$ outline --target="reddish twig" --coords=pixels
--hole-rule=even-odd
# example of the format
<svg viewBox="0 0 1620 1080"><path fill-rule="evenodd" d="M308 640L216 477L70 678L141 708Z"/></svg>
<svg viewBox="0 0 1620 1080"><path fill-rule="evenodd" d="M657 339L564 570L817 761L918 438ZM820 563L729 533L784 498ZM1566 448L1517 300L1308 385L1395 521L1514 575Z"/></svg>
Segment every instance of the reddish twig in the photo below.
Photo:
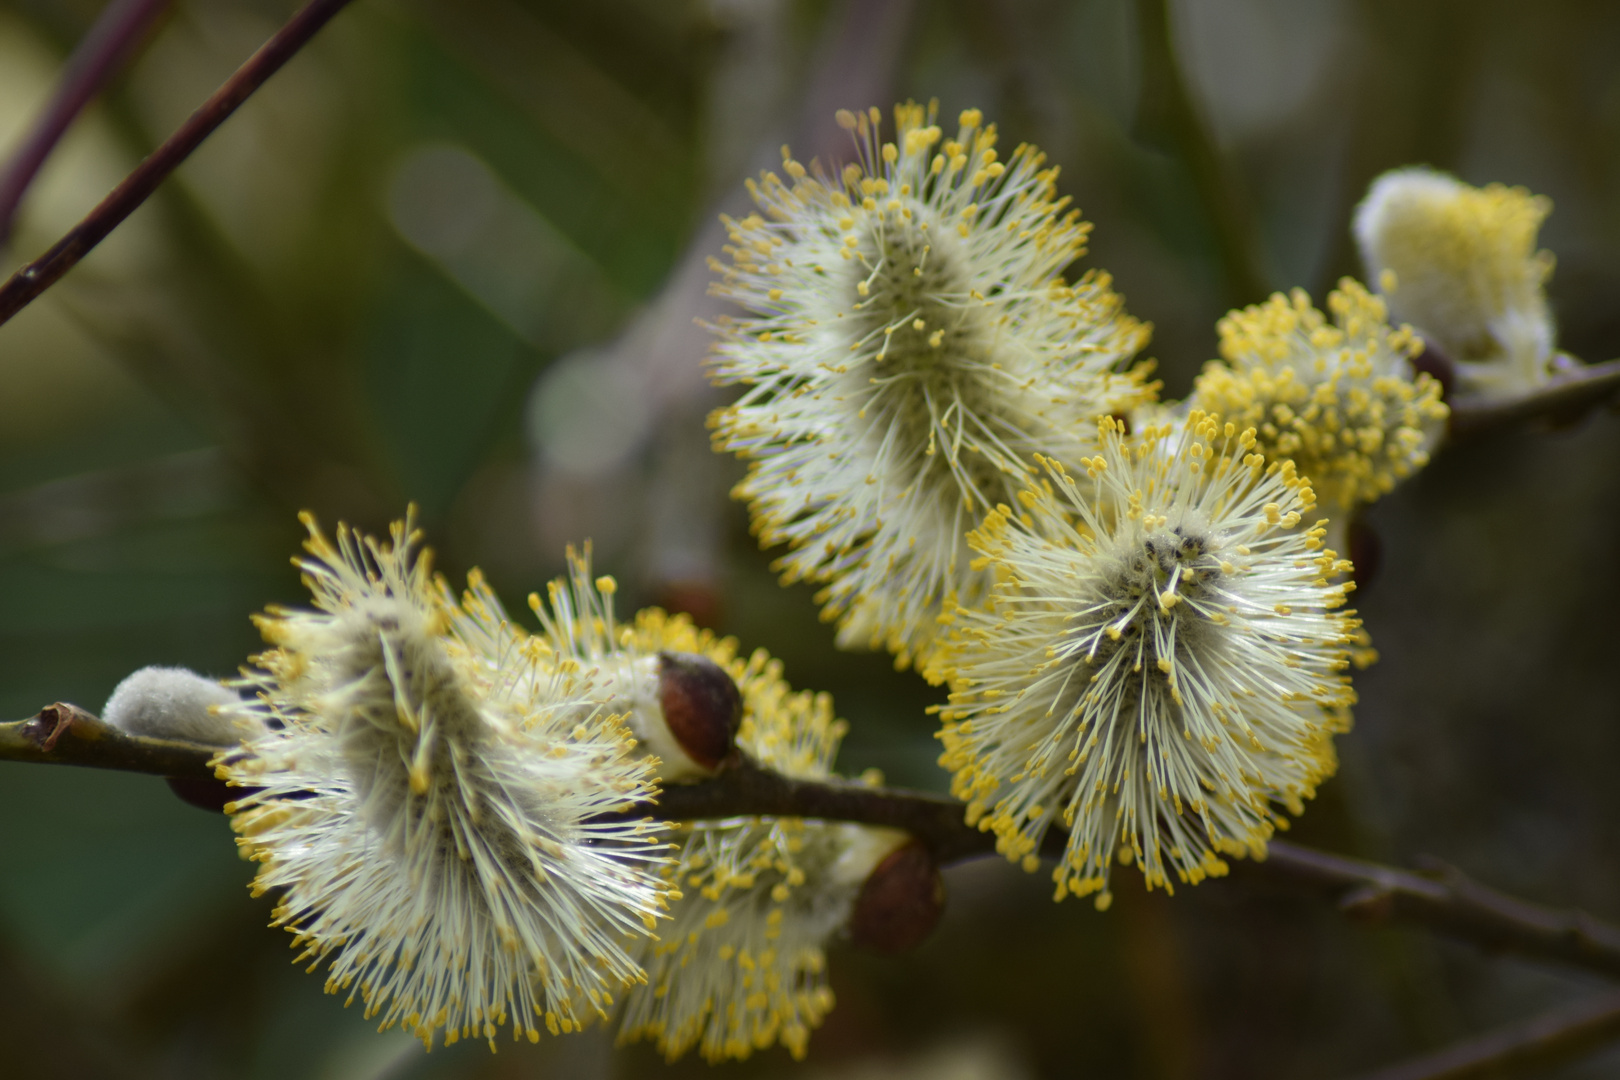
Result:
<svg viewBox="0 0 1620 1080"><path fill-rule="evenodd" d="M1415 923L1492 951L1509 951L1620 978L1620 928L1577 911L1553 909L1511 897L1474 881L1454 868L1439 866L1421 873L1349 858L1273 839L1264 860L1235 863L1232 874L1240 880L1281 884L1311 893L1358 921ZM632 806L623 816L689 820L758 815L852 821L907 830L927 845L939 863L957 862L994 853L995 836L964 823L962 804L945 796L872 786L837 778L819 781L792 779L740 759L709 781L668 787L657 800ZM27 720L0 725L0 759L130 770L216 784L210 762L219 748L125 735L75 706L58 704ZM1042 854L1060 856L1068 836L1057 830L1048 833ZM59 741L45 746L54 731Z"/></svg>
<svg viewBox="0 0 1620 1080"><path fill-rule="evenodd" d="M1620 1037L1620 996L1610 993L1459 1044L1364 1076L1359 1080L1504 1080L1575 1058Z"/></svg>
<svg viewBox="0 0 1620 1080"><path fill-rule="evenodd" d="M1574 417L1620 394L1620 360L1612 360L1557 375L1544 385L1514 396L1498 399L1474 399L1462 397L1452 402L1449 428L1451 439L1463 439L1497 428L1537 417L1565 418Z"/></svg>
<svg viewBox="0 0 1620 1080"><path fill-rule="evenodd" d="M0 173L0 249L8 242L22 198L49 155L77 117L124 64L158 19L168 10L170 0L111 0L67 61L53 95Z"/></svg>
<svg viewBox="0 0 1620 1080"><path fill-rule="evenodd" d="M878 788L843 779L807 780L791 778L742 760L708 782L669 786L656 801L634 808L634 815L653 814L675 820L701 819L745 815L761 815L851 821L902 829L923 840L940 863L956 862L994 852L994 837L964 823L964 804L947 797L899 789Z"/></svg>
<svg viewBox="0 0 1620 1080"><path fill-rule="evenodd" d="M1620 929L1577 911L1562 911L1526 902L1488 888L1447 866L1427 875L1323 852L1273 839L1264 861L1235 863L1234 874L1246 880L1267 880L1309 890L1360 922L1391 921L1417 923L1488 949L1516 952L1620 977ZM797 781L746 764L705 783L669 788L657 802L637 810L677 819L759 814L850 820L905 829L928 844L943 864L994 852L994 836L964 824L961 803L940 796L868 787L846 781ZM1068 835L1056 830L1047 834L1043 855L1060 856Z"/></svg>
<svg viewBox="0 0 1620 1080"><path fill-rule="evenodd" d="M1332 902L1351 919L1373 923L1391 921L1418 923L1490 950L1509 951L1560 962L1613 977L1620 977L1620 928L1578 911L1556 909L1524 901L1482 885L1453 867L1431 861L1432 870L1414 872L1324 852L1274 839L1263 862L1242 866L1241 875L1264 877L1307 889Z"/></svg>
<svg viewBox="0 0 1620 1080"><path fill-rule="evenodd" d="M250 96L308 42L349 0L312 0L202 104L178 130L130 173L108 196L58 242L0 286L0 325L57 281L149 197L180 164Z"/></svg>

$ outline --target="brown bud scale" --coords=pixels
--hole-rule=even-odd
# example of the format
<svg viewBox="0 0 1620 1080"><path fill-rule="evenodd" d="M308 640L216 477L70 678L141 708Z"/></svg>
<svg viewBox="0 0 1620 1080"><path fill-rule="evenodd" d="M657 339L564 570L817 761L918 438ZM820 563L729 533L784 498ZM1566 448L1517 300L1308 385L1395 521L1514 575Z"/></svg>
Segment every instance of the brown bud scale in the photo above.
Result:
<svg viewBox="0 0 1620 1080"><path fill-rule="evenodd" d="M658 696L666 724L681 748L702 768L714 770L730 756L741 718L741 695L734 681L717 663L705 657L690 653L660 652Z"/></svg>
<svg viewBox="0 0 1620 1080"><path fill-rule="evenodd" d="M171 776L165 778L174 794L188 804L208 811L219 812L231 801L243 798L247 793L246 789L229 787L224 781L205 777L179 777Z"/></svg>
<svg viewBox="0 0 1620 1080"><path fill-rule="evenodd" d="M943 912L945 897L944 883L935 860L925 845L914 839L887 855L868 876L859 893L848 926L850 938L858 946L883 954L898 954L916 947L933 931Z"/></svg>

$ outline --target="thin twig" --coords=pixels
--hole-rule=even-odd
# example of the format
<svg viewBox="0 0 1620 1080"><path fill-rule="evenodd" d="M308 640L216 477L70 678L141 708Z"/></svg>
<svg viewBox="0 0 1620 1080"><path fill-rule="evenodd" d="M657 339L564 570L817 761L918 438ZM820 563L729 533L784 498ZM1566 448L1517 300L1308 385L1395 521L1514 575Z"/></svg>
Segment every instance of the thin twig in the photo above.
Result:
<svg viewBox="0 0 1620 1080"><path fill-rule="evenodd" d="M1436 863L1426 872L1414 872L1324 852L1274 839L1263 862L1238 865L1233 872L1246 877L1262 877L1310 891L1333 903L1348 917L1368 924L1392 921L1418 923L1489 950L1508 951L1557 961L1612 977L1620 977L1620 928L1577 910L1555 909L1524 901L1476 882L1455 868Z"/></svg>
<svg viewBox="0 0 1620 1080"><path fill-rule="evenodd" d="M940 863L951 863L994 852L994 837L964 823L964 804L947 797L901 789L878 788L839 778L817 781L789 778L744 761L730 767L710 782L669 786L655 802L636 807L630 812L636 815L653 814L675 820L699 819L745 815L789 816L858 822L903 829L926 843Z"/></svg>
<svg viewBox="0 0 1620 1080"><path fill-rule="evenodd" d="M1316 895L1359 922L1413 922L1489 950L1509 951L1620 978L1620 928L1580 912L1549 908L1515 898L1475 882L1454 868L1438 865L1422 874L1273 840L1265 860L1235 863L1232 873L1241 880L1281 884ZM944 796L871 786L840 779L814 781L789 778L742 760L707 782L669 786L656 801L634 805L624 817L655 816L675 820L761 815L852 821L907 830L928 845L940 863L951 863L994 853L995 837L963 822L963 804ZM101 767L200 780L213 780L212 760L219 748L125 735L73 705L56 704L27 720L0 724L0 759ZM1041 853L1050 857L1061 856L1067 834L1051 831Z"/></svg>
<svg viewBox="0 0 1620 1080"><path fill-rule="evenodd" d="M21 200L46 159L77 117L124 64L155 23L168 10L171 0L111 0L66 62L55 92L9 160L0 169L0 250L8 243Z"/></svg>
<svg viewBox="0 0 1620 1080"><path fill-rule="evenodd" d="M1546 384L1513 397L1483 400L1461 397L1451 403L1450 434L1453 439L1462 439L1537 417L1577 417L1584 411L1620 394L1620 360L1611 360L1556 376Z"/></svg>
<svg viewBox="0 0 1620 1080"><path fill-rule="evenodd" d="M312 0L205 101L179 129L130 173L109 195L55 245L0 286L0 325L9 319L58 280L149 197L168 176L253 93L307 43L349 0Z"/></svg>
<svg viewBox="0 0 1620 1080"><path fill-rule="evenodd" d="M1234 873L1245 880L1267 880L1309 890L1360 922L1412 921L1491 950L1513 951L1620 977L1620 929L1580 912L1553 909L1523 901L1476 883L1452 867L1421 874L1328 853L1273 839L1264 860L1235 864ZM657 802L637 809L678 820L754 813L847 820L906 829L928 844L943 864L993 852L994 836L964 824L960 802L934 795L869 787L846 781L813 782L789 779L746 764L705 783L669 788ZM1056 830L1047 833L1042 855L1060 857L1068 835Z"/></svg>
<svg viewBox="0 0 1620 1080"><path fill-rule="evenodd" d="M1620 995L1610 994L1573 1005L1400 1064L1363 1076L1358 1080L1504 1080L1575 1058L1620 1037Z"/></svg>
<svg viewBox="0 0 1620 1080"><path fill-rule="evenodd" d="M214 779L209 761L220 749L187 742L129 735L105 723L92 714L71 704L58 703L47 706L30 719L0 724L0 760L73 765L195 779Z"/></svg>

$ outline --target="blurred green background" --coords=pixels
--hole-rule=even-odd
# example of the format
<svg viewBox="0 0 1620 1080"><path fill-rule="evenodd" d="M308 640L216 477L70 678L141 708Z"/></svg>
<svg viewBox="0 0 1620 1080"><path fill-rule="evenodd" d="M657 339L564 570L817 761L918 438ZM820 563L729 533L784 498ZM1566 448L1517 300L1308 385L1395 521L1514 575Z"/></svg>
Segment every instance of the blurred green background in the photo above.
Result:
<svg viewBox="0 0 1620 1080"><path fill-rule="evenodd" d="M851 728L841 766L941 790L923 683L877 656L836 654L804 588L779 589L726 492L739 469L708 452L702 417L717 399L701 380L707 256L719 251L714 219L784 141L827 162L847 156L832 110L937 96L946 114L973 105L1064 167L1060 185L1098 226L1086 265L1110 269L1134 314L1150 321L1168 396L1185 394L1225 309L1298 284L1317 297L1356 265L1347 218L1372 176L1410 162L1527 186L1556 202L1542 241L1560 260L1550 288L1566 349L1592 362L1620 354L1620 6L1580 2L1329 0L596 0L358 0L197 153L153 199L59 286L0 330L0 718L21 718L58 699L96 709L123 674L154 662L228 675L258 646L247 615L271 602L296 602L297 509L380 529L414 499L446 571L482 565L512 606L562 568L563 545L590 537L628 605L662 601L782 656L794 684L832 691ZM1357 680L1363 699L1343 763L1294 835L1337 850L1406 862L1429 851L1524 896L1620 918L1619 635L1620 422L1604 413L1572 429L1508 431L1446 453L1372 512L1385 563L1360 605L1384 660ZM1222 881L1167 899L1126 886L1109 914L1051 901L1048 879L991 860L952 869L946 923L916 955L890 961L834 950L836 1009L801 1066L778 1049L723 1071L734 1076L1300 1078L1347 1076L1591 992L1591 979L1478 953L1413 931L1360 929L1300 900ZM382 1036L299 969L247 883L224 820L182 805L152 778L0 763L0 1075L7 1077L639 1077L706 1073L591 1034L489 1053L477 1043L425 1056L403 1035ZM289 15L280 0L180 0L130 68L60 146L24 205L6 273L61 234ZM101 5L95 0L0 1L0 148L12 146ZM1557 1074L1592 1078L1620 1071L1613 1054Z"/></svg>

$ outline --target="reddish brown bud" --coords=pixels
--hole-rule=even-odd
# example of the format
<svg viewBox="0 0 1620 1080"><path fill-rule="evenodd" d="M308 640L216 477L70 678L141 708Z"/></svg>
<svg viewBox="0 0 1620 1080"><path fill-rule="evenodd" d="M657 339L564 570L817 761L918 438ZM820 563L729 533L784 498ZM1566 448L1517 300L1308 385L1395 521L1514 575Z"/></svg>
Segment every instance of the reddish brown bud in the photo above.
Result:
<svg viewBox="0 0 1620 1080"><path fill-rule="evenodd" d="M1456 369L1450 359L1430 342L1425 339L1423 351L1411 361L1414 374L1428 374L1439 383L1441 391L1441 400L1449 402L1452 397L1456 379Z"/></svg>
<svg viewBox="0 0 1620 1080"><path fill-rule="evenodd" d="M735 682L717 663L703 656L687 653L660 652L658 698L669 730L686 754L700 767L713 771L730 755L741 718L741 697Z"/></svg>
<svg viewBox="0 0 1620 1080"><path fill-rule="evenodd" d="M1352 579L1359 590L1365 590L1375 578L1381 565L1383 552L1381 539L1375 530L1358 514L1350 520L1347 531L1348 553L1352 563Z"/></svg>
<svg viewBox="0 0 1620 1080"><path fill-rule="evenodd" d="M207 777L165 777L173 793L183 801L198 808L220 813L228 802L245 797L247 793L244 789L228 787L224 781Z"/></svg>
<svg viewBox="0 0 1620 1080"><path fill-rule="evenodd" d="M862 886L849 921L849 935L855 944L875 952L890 954L905 952L917 946L932 932L943 912L945 893L943 880L931 853L920 841L911 841L891 852L871 872Z"/></svg>
<svg viewBox="0 0 1620 1080"><path fill-rule="evenodd" d="M666 581L658 588L655 598L657 605L672 613L683 613L689 616L695 625L711 629L719 625L723 606L723 594L713 581L699 579Z"/></svg>

